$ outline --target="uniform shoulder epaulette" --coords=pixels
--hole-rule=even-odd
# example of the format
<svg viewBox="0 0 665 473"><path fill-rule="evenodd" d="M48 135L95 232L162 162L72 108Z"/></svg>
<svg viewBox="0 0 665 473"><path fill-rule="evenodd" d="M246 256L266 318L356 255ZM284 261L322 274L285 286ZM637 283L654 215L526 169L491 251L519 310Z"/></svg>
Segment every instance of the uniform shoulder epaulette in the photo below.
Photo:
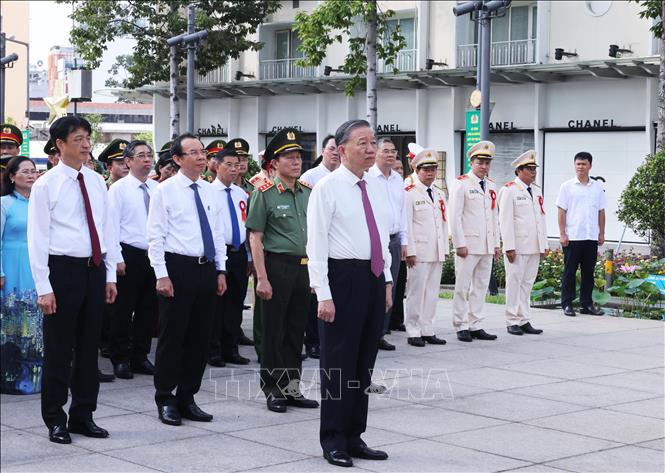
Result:
<svg viewBox="0 0 665 473"><path fill-rule="evenodd" d="M263 177L260 173L255 175L248 180L249 183L255 186L260 181L266 180L265 179L264 175Z"/></svg>
<svg viewBox="0 0 665 473"><path fill-rule="evenodd" d="M461 175L456 178L457 180L461 180L468 179L468 175L464 174L462 175Z"/></svg>
<svg viewBox="0 0 665 473"><path fill-rule="evenodd" d="M312 189L313 187L307 182L303 180L299 179L298 182L304 187L309 188L307 189Z"/></svg>
<svg viewBox="0 0 665 473"><path fill-rule="evenodd" d="M416 187L415 184L411 184L405 187L405 191L410 191Z"/></svg>
<svg viewBox="0 0 665 473"><path fill-rule="evenodd" d="M514 181L510 181L506 183L505 182L505 187L509 187L514 185L515 183Z"/></svg>
<svg viewBox="0 0 665 473"><path fill-rule="evenodd" d="M266 180L266 182L256 188L261 192L264 192L273 187L274 187L274 183L272 181Z"/></svg>

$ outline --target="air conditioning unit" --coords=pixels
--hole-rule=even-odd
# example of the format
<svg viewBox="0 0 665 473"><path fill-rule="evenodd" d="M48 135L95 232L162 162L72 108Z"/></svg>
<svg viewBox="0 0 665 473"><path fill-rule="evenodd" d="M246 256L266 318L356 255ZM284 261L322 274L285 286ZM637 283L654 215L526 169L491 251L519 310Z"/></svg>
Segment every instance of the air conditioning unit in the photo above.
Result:
<svg viewBox="0 0 665 473"><path fill-rule="evenodd" d="M92 70L80 69L75 69L70 71L69 76L68 88L71 101L79 102L92 101Z"/></svg>

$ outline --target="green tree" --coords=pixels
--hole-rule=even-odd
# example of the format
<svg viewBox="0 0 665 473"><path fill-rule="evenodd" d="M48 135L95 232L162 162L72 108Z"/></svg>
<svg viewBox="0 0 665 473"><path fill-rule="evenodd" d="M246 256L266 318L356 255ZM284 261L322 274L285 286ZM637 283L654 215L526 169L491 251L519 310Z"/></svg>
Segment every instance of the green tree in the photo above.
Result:
<svg viewBox="0 0 665 473"><path fill-rule="evenodd" d="M100 143L103 138L103 133L101 129L101 124L103 119L101 114L84 114L83 117L90 123L92 130L91 137L91 145L93 146Z"/></svg>
<svg viewBox="0 0 665 473"><path fill-rule="evenodd" d="M152 131L148 131L146 132L138 133L133 136L134 141L135 140L140 140L144 141L150 145L153 149L153 151L155 147L154 142L153 132Z"/></svg>
<svg viewBox="0 0 665 473"><path fill-rule="evenodd" d="M126 0L118 1L96 0L58 0L58 3L72 4L75 8L70 16L75 22L70 34L70 40L83 59L93 68L98 67L109 42L120 36L132 36L136 41L136 46L131 54L119 56L117 66L126 68L127 74L126 78L117 78L118 74L111 73L117 84L131 89L155 82L169 80L169 48L165 40L187 31L186 8L192 0ZM203 74L225 64L229 58L238 58L240 53L248 49L258 50L263 44L250 38L267 15L280 8L276 0L201 0L196 2L197 13L196 28L209 30L208 40L197 49L197 72ZM181 74L185 73L185 48L178 48L178 62Z"/></svg>
<svg viewBox="0 0 665 473"><path fill-rule="evenodd" d="M639 235L644 236L651 236L652 253L660 258L665 257L665 198L665 171L665 149L655 154L648 156L643 164L638 168L620 197L618 215L619 220L625 223Z"/></svg>
<svg viewBox="0 0 665 473"><path fill-rule="evenodd" d="M395 14L393 10L380 11L375 0L326 0L309 14L297 13L294 27L302 43L299 49L306 56L298 62L302 66L319 66L326 57L327 48L332 44L348 41L348 53L341 68L343 72L352 76L345 86L345 94L353 95L355 90L365 85L367 100L367 118L373 128L376 128L377 120L376 89L376 68L377 58L382 59L386 65L394 65L397 53L406 46L406 40L401 34L399 28L391 29L386 21ZM393 67L393 72L399 71Z"/></svg>

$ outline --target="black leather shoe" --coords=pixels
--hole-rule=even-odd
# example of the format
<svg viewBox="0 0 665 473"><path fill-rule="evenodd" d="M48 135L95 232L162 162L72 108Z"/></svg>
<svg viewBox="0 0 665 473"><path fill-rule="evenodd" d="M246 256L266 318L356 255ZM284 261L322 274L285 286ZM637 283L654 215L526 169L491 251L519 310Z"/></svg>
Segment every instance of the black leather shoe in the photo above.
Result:
<svg viewBox="0 0 665 473"><path fill-rule="evenodd" d="M379 394L379 395L384 393L387 391L387 387L381 384L373 383L371 383L365 390L365 394Z"/></svg>
<svg viewBox="0 0 665 473"><path fill-rule="evenodd" d="M109 346L105 345L100 348L100 356L104 358L109 358L111 357L110 348Z"/></svg>
<svg viewBox="0 0 665 473"><path fill-rule="evenodd" d="M181 425L181 416L178 410L175 406L166 405L158 408L158 415L161 422L168 425L178 426Z"/></svg>
<svg viewBox="0 0 665 473"><path fill-rule="evenodd" d="M372 449L365 445L349 448L349 453L352 457L370 460L384 460L388 459L388 454L384 451Z"/></svg>
<svg viewBox="0 0 665 473"><path fill-rule="evenodd" d="M248 310L252 308L252 306L250 305L243 305L243 310Z"/></svg>
<svg viewBox="0 0 665 473"><path fill-rule="evenodd" d="M397 331L406 332L406 328L404 324L400 324L395 330Z"/></svg>
<svg viewBox="0 0 665 473"><path fill-rule="evenodd" d="M473 340L471 334L469 330L462 330L457 332L457 338L459 341L466 342L472 342Z"/></svg>
<svg viewBox="0 0 665 473"><path fill-rule="evenodd" d="M224 367L227 365L224 361L221 356L210 356L208 360L208 364L214 367Z"/></svg>
<svg viewBox="0 0 665 473"><path fill-rule="evenodd" d="M308 358L308 354L305 352L300 354L301 360L302 361L306 360ZM260 361L259 362L260 364Z"/></svg>
<svg viewBox="0 0 665 473"><path fill-rule="evenodd" d="M245 335L243 334L240 338L239 336L238 343L239 345L248 346L254 346L254 341L250 339Z"/></svg>
<svg viewBox="0 0 665 473"><path fill-rule="evenodd" d="M480 330L471 330L470 333L472 338L482 340L493 340L497 339L497 336L486 332L482 329L478 329Z"/></svg>
<svg viewBox="0 0 665 473"><path fill-rule="evenodd" d="M540 334L544 331L541 329L536 329L531 326L530 322L528 322L520 326L521 330L526 334Z"/></svg>
<svg viewBox="0 0 665 473"><path fill-rule="evenodd" d="M62 444L69 444L72 442L71 438L67 429L64 425L56 425L49 428L49 440L52 442Z"/></svg>
<svg viewBox="0 0 665 473"><path fill-rule="evenodd" d="M117 378L122 379L133 379L133 374L130 368L128 363L118 363L118 364L114 365L114 373Z"/></svg>
<svg viewBox="0 0 665 473"><path fill-rule="evenodd" d="M390 351L394 351L396 349L395 345L391 344L388 342L383 338L381 338L379 342L379 344L378 348L382 350Z"/></svg>
<svg viewBox="0 0 665 473"><path fill-rule="evenodd" d="M318 359L320 358L320 345L317 345L306 348L306 352L309 358Z"/></svg>
<svg viewBox="0 0 665 473"><path fill-rule="evenodd" d="M234 354L227 356L224 357L224 362L227 363L239 365L246 365L250 363L250 359L241 356L237 353L234 353Z"/></svg>
<svg viewBox="0 0 665 473"><path fill-rule="evenodd" d="M116 379L114 374L107 374L100 371L102 370L98 370L98 379L100 383L105 383L112 382Z"/></svg>
<svg viewBox="0 0 665 473"><path fill-rule="evenodd" d="M406 342L410 345L417 347L424 347L426 344L422 337L408 337Z"/></svg>
<svg viewBox="0 0 665 473"><path fill-rule="evenodd" d="M424 342L431 344L440 345L445 345L447 341L443 339L439 339L436 335L431 335L433 336L423 336L421 337Z"/></svg>
<svg viewBox="0 0 665 473"><path fill-rule="evenodd" d="M567 316L573 317L577 315L576 314L572 307L573 306L565 306L563 310L564 315Z"/></svg>
<svg viewBox="0 0 665 473"><path fill-rule="evenodd" d="M81 421L73 421L70 419L68 426L68 430L72 433L81 434L88 437L99 438L106 438L109 436L109 432L107 430L97 426L93 420Z"/></svg>
<svg viewBox="0 0 665 473"><path fill-rule="evenodd" d="M604 311L600 309L595 308L592 306L588 307L583 307L580 309L580 313L583 314L591 315L600 316L604 315Z"/></svg>
<svg viewBox="0 0 665 473"><path fill-rule="evenodd" d="M282 413L286 412L287 408L287 400L284 398L276 398L273 394L269 394L266 401L268 410L273 412Z"/></svg>
<svg viewBox="0 0 665 473"><path fill-rule="evenodd" d="M348 453L342 450L332 450L330 451L323 451L323 457L332 465L342 467L353 467L353 462L351 458Z"/></svg>
<svg viewBox="0 0 665 473"><path fill-rule="evenodd" d="M509 325L511 326L507 326L507 331L509 334L522 336L524 333L520 327L519 325Z"/></svg>
<svg viewBox="0 0 665 473"><path fill-rule="evenodd" d="M212 415L207 413L200 409L200 408L196 403L192 402L192 403L186 406L178 406L178 410L181 417L190 420L200 422L209 422L213 419Z"/></svg>
<svg viewBox="0 0 665 473"><path fill-rule="evenodd" d="M130 363L130 367L132 372L138 374L154 375L155 368L153 364L147 358L141 361L134 361Z"/></svg>
<svg viewBox="0 0 665 473"><path fill-rule="evenodd" d="M320 406L318 401L305 398L302 394L292 396L286 396L286 405L302 408L317 408Z"/></svg>

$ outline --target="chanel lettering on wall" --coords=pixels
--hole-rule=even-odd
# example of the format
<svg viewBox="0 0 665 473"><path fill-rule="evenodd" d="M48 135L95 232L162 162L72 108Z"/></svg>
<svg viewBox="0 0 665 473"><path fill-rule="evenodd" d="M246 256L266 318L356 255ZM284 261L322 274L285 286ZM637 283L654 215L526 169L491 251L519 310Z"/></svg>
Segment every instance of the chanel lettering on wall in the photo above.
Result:
<svg viewBox="0 0 665 473"><path fill-rule="evenodd" d="M378 125L377 128L377 133L398 133L402 131L399 128L399 124L386 124L382 125Z"/></svg>
<svg viewBox="0 0 665 473"><path fill-rule="evenodd" d="M211 125L206 128L197 128L197 135L200 137L226 137L227 133L220 124L215 125Z"/></svg>
<svg viewBox="0 0 665 473"><path fill-rule="evenodd" d="M498 131L513 130L515 129L514 122L510 121L511 122L505 121L503 122L490 122L489 125L489 130L492 131Z"/></svg>
<svg viewBox="0 0 665 473"><path fill-rule="evenodd" d="M616 126L613 119L595 119L591 120L568 120L568 128L612 128Z"/></svg>
<svg viewBox="0 0 665 473"><path fill-rule="evenodd" d="M279 132L281 130L285 128L293 128L301 132L302 132L302 127L298 125L289 125L287 126L273 126L270 132L270 134L275 134Z"/></svg>

